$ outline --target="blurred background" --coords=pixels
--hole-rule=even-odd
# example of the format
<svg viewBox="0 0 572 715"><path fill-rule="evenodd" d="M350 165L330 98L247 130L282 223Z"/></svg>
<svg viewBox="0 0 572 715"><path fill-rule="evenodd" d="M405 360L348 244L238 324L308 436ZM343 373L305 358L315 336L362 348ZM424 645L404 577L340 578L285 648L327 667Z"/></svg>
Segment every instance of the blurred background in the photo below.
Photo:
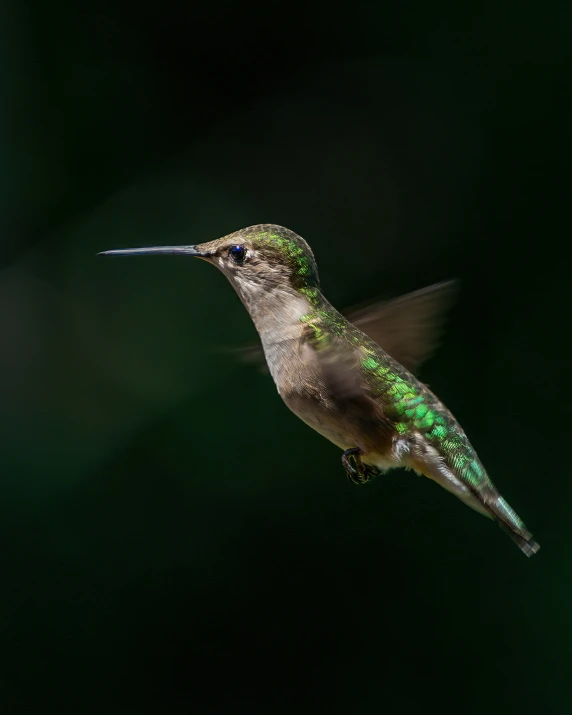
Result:
<svg viewBox="0 0 572 715"><path fill-rule="evenodd" d="M572 589L568 405L571 304L569 267L571 14L569 4L354 3L344 7L321 3L220 4L5 0L0 11L2 189L0 193L1 479L0 713L113 715L249 713L569 713L571 700ZM500 530L428 481L398 470L358 489L345 480L339 450L287 412L268 376L237 360L230 350L257 339L248 316L222 275L203 263L168 257L112 260L94 256L107 248L205 242L260 221L283 224L305 237L315 251L326 296L340 309L372 298L391 297L455 276L462 285L442 346L420 374L459 418L491 475L543 546L538 556L528 561Z"/></svg>

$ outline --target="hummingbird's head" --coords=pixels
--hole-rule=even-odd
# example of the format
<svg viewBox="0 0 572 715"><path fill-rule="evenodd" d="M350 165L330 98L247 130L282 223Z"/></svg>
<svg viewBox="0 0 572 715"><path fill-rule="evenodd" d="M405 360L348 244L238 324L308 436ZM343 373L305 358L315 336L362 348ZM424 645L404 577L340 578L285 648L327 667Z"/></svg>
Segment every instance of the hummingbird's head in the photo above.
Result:
<svg viewBox="0 0 572 715"><path fill-rule="evenodd" d="M274 224L260 224L245 228L216 240L191 246L172 246L106 251L103 255L166 254L173 254L199 257L213 264L223 272L249 310L259 301L265 298L272 300L272 296L285 298L286 294L303 295L305 291L318 288L319 282L317 268L312 251L305 240L289 229Z"/></svg>
<svg viewBox="0 0 572 715"><path fill-rule="evenodd" d="M307 243L299 236L292 231L281 226L269 224L260 224L245 228L214 241L196 246L203 256L221 270L242 297L245 291L252 294L276 290L287 291L299 291L305 288L317 287L319 282L317 268L313 254Z"/></svg>

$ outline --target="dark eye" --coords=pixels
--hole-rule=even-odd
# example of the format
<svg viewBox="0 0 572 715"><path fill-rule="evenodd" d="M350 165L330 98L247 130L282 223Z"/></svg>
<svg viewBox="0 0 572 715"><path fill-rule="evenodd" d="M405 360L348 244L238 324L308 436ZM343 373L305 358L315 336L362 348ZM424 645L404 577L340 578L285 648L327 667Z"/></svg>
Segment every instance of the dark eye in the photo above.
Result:
<svg viewBox="0 0 572 715"><path fill-rule="evenodd" d="M243 263L246 255L246 250L244 246L240 245L234 245L229 248L229 255L235 263L239 264L239 265Z"/></svg>

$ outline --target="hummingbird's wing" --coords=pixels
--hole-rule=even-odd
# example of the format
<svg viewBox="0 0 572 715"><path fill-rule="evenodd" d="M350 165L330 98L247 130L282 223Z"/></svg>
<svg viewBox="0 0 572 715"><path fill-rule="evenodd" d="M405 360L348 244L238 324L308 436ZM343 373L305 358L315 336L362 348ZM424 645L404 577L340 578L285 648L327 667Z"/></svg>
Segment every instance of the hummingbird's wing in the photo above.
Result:
<svg viewBox="0 0 572 715"><path fill-rule="evenodd" d="M444 322L445 311L451 306L458 282L452 280L435 284L392 300L379 302L360 309L344 312L345 317L381 347L387 353L411 372L416 373L423 362L430 357L438 345Z"/></svg>
<svg viewBox="0 0 572 715"><path fill-rule="evenodd" d="M382 301L360 308L343 311L344 317L365 333L385 351L410 371L416 373L421 365L434 351L438 345L444 322L444 314L452 303L457 285L456 281L452 280L435 284L392 300ZM259 365L261 371L268 372L261 345L254 344L249 346L233 349L243 361Z"/></svg>
<svg viewBox="0 0 572 715"><path fill-rule="evenodd" d="M256 365L262 373L269 373L262 346L259 342L244 346L228 348L225 352L229 352L235 355L244 363Z"/></svg>
<svg viewBox="0 0 572 715"><path fill-rule="evenodd" d="M319 324L307 324L300 340L300 358L307 367L313 365L311 371L318 383L320 392L323 387L328 400L333 400L336 409L342 411L345 417L359 432L363 439L380 449L386 440L388 448L393 434L393 425L381 409L379 401L375 399L363 375L360 365L361 351L346 340L320 328Z"/></svg>

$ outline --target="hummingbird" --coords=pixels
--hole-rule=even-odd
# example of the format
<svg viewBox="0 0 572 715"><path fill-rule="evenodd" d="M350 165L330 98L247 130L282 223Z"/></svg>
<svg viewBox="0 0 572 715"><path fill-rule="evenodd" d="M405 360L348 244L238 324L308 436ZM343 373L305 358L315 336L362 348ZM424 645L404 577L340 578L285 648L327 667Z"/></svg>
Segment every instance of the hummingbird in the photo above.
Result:
<svg viewBox="0 0 572 715"><path fill-rule="evenodd" d="M149 247L106 251L99 255L146 255L167 254L197 257L217 267L226 276L246 308L258 333L266 362L279 394L290 410L304 422L343 450L341 461L350 481L361 486L391 468L404 467L432 480L478 512L496 522L529 558L540 548L523 522L496 489L459 423L441 401L414 373L433 347L431 336L435 311L451 284L439 284L346 317L331 305L322 292L314 254L304 239L289 229L273 224L258 224L237 231L216 240L195 245Z"/></svg>

